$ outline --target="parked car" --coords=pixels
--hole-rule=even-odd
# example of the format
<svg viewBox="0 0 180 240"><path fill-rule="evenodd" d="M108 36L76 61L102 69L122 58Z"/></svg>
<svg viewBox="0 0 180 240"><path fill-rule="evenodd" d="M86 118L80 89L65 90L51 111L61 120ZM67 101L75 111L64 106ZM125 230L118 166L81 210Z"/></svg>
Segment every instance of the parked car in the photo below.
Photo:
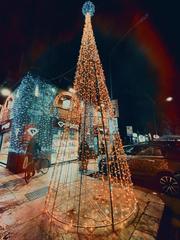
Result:
<svg viewBox="0 0 180 240"><path fill-rule="evenodd" d="M167 142L174 141L180 141L180 135L165 135L161 137L156 139L155 141L159 141L157 142L162 141L167 141L165 142L169 141Z"/></svg>
<svg viewBox="0 0 180 240"><path fill-rule="evenodd" d="M124 147L124 150L127 155L127 159L131 172L133 178L138 178L144 181L151 180L157 184L160 183L161 189L165 192L170 191L176 193L180 190L180 141L165 141L161 142L155 141L157 142L153 142L145 144L129 145ZM104 163L100 162L99 165L99 171L107 173L106 166ZM115 169L115 163L111 163L114 165L109 169ZM103 164L103 170L102 166Z"/></svg>

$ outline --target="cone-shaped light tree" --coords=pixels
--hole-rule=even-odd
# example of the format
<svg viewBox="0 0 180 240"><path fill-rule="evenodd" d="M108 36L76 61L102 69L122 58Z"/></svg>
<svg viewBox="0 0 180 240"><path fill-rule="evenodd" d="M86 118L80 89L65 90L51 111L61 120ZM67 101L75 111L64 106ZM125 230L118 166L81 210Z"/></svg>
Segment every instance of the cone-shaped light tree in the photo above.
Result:
<svg viewBox="0 0 180 240"><path fill-rule="evenodd" d="M95 10L94 4L89 1L83 5L82 11L85 16L85 22L74 84L75 95L74 99L82 104L77 115L81 114L81 122L79 128L80 135L79 138L79 156L76 162L63 162L58 170L55 166L53 172L48 194L46 199L45 210L50 219L50 230L54 229L55 226L59 226L61 230L70 232L77 231L86 234L94 232L95 234L104 233L110 230L114 230L119 227L124 225L129 219L133 217L136 211L136 200L133 192L131 178L129 169L123 149L121 140L118 132L116 128L110 130L110 123L113 119L113 111L111 102L106 85L103 71L93 33L91 22L91 18L94 14ZM68 124L64 131L64 141L68 139Z"/></svg>

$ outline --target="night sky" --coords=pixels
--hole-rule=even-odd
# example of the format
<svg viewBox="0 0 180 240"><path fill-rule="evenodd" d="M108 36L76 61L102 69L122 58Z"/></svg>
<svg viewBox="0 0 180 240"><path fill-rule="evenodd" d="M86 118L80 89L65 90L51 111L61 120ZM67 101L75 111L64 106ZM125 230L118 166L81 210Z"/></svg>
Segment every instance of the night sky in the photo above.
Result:
<svg viewBox="0 0 180 240"><path fill-rule="evenodd" d="M143 133L150 131L155 132L155 122L160 133L171 131L180 134L179 124L180 120L180 96L179 92L180 86L180 74L179 70L180 62L180 29L179 25L180 21L179 7L178 0L170 1L157 0L152 1L142 0L106 0L102 1L93 1L97 10L92 20L97 45L106 76L107 85L110 91L110 77L112 80L112 88L113 98L117 98L119 102L120 117L119 122L122 133L127 125L132 125L135 131ZM14 88L24 74L30 69L34 70L43 77L63 88L70 86L73 80L75 72L75 66L77 61L84 22L84 17L81 12L82 5L84 1L73 0L69 1L51 0L22 0L14 1L7 0L1 3L0 12L0 80L2 85ZM173 102L168 103L164 100L169 96L173 96ZM1 104L5 99L1 98Z"/></svg>

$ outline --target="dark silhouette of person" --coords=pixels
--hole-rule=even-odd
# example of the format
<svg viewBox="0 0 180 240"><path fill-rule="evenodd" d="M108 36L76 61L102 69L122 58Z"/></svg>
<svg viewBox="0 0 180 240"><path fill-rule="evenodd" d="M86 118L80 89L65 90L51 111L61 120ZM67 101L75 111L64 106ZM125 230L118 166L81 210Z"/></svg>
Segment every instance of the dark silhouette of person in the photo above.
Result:
<svg viewBox="0 0 180 240"><path fill-rule="evenodd" d="M39 155L41 151L41 147L40 146L35 138L32 138L27 147L27 149L26 153L28 157L28 163L33 163L28 166L28 174L27 179L28 177L29 175L29 178L35 174L35 164L39 159Z"/></svg>

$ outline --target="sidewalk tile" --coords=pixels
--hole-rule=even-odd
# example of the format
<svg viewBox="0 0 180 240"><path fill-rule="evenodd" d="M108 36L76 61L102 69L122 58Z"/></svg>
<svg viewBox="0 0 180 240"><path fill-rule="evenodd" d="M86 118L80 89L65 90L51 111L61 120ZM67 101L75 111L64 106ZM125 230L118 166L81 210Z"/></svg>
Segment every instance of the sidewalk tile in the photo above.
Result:
<svg viewBox="0 0 180 240"><path fill-rule="evenodd" d="M133 234L131 238L129 239L132 240L155 240L155 238L153 236L143 232L136 230Z"/></svg>

